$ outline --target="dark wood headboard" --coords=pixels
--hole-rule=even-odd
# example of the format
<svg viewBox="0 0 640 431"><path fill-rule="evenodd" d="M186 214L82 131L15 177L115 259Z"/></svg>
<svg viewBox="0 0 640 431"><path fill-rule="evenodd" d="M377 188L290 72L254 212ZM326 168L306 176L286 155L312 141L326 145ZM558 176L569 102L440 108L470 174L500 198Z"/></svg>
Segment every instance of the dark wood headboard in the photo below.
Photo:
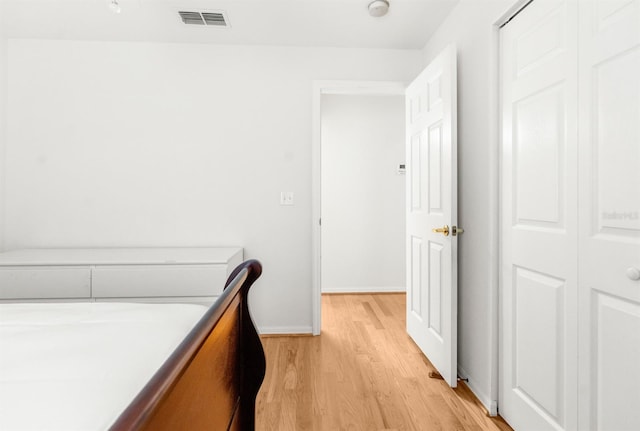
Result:
<svg viewBox="0 0 640 431"><path fill-rule="evenodd" d="M222 294L133 401L110 428L114 431L135 430L161 431L194 430L255 430L255 399L265 374L266 364L263 348L248 308L248 290L261 273L263 269L257 260L249 260L238 266L230 276Z"/></svg>

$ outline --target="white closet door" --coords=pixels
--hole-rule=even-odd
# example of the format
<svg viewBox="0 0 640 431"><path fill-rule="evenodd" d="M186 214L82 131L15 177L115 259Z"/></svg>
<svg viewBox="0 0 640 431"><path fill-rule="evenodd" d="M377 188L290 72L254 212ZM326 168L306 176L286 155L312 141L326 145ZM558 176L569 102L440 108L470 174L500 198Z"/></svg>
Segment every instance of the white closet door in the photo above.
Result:
<svg viewBox="0 0 640 431"><path fill-rule="evenodd" d="M640 0L586 0L580 2L580 117L579 121L580 155L580 270L579 274L580 322L580 430L640 430L640 168Z"/></svg>
<svg viewBox="0 0 640 431"><path fill-rule="evenodd" d="M501 230L501 379L499 412L516 431L575 430L577 420L577 76L577 22L576 1L535 0L501 30L502 115Z"/></svg>

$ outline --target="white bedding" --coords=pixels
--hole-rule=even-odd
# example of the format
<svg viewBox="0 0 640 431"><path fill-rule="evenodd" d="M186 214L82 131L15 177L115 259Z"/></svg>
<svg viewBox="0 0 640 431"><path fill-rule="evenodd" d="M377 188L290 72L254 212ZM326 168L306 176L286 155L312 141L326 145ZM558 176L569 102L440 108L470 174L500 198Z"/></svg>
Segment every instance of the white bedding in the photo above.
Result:
<svg viewBox="0 0 640 431"><path fill-rule="evenodd" d="M167 304L77 303L49 304L0 304L0 430L106 430L127 406L205 312L207 308L197 305Z"/></svg>

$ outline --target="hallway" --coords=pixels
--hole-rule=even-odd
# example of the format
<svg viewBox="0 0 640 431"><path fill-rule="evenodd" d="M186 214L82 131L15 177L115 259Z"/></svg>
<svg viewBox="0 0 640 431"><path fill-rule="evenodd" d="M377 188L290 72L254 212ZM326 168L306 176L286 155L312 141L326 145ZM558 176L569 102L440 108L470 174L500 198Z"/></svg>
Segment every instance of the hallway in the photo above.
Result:
<svg viewBox="0 0 640 431"><path fill-rule="evenodd" d="M462 382L454 391L443 381L427 377L433 367L405 332L405 294L322 295L323 329L321 337L301 336L263 337L263 342L267 359L267 374L257 401L257 429L262 431L335 430L448 430L512 430L501 418L489 418L478 401Z"/></svg>

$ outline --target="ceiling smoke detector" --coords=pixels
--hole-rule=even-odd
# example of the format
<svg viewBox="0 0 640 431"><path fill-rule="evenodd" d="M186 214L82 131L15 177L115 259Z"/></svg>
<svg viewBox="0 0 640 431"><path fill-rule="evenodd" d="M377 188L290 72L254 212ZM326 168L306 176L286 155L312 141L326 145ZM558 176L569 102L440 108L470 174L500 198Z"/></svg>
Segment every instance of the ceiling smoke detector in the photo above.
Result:
<svg viewBox="0 0 640 431"><path fill-rule="evenodd" d="M113 13L117 14L121 13L121 8L118 2L118 0L108 0L107 3L109 8Z"/></svg>
<svg viewBox="0 0 640 431"><path fill-rule="evenodd" d="M386 15L388 11L389 7L389 2L386 0L375 0L368 4L368 10L370 15L374 17L380 17Z"/></svg>

